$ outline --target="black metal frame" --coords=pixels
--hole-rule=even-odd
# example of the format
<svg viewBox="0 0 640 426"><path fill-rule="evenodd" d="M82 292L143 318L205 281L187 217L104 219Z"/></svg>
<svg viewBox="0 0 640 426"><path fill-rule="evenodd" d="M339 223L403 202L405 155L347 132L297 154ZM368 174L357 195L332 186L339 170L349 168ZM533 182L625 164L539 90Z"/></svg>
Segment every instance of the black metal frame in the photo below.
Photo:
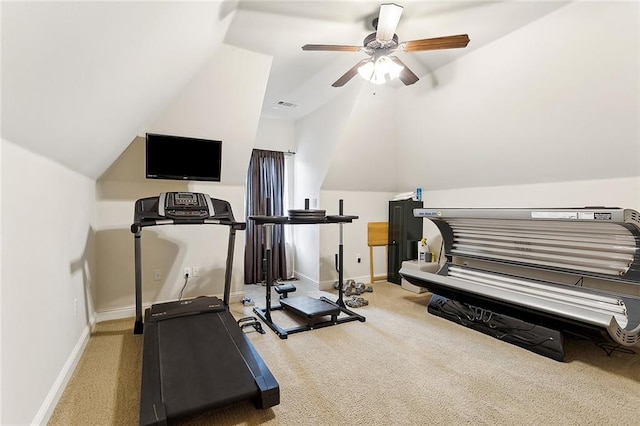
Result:
<svg viewBox="0 0 640 426"><path fill-rule="evenodd" d="M246 223L235 221L230 205L227 201L211 198L211 202L215 212L214 216L209 216L205 218L188 217L182 218L162 216L160 212L159 203L161 196L143 198L136 201L134 213L134 222L131 226L131 231L134 235L135 281L135 306L136 312L134 330L134 334L143 334L142 287L142 269L141 232L143 228L151 226L168 225L200 225L207 224L229 226L229 231L223 301L228 308L229 302L236 231L246 229Z"/></svg>
<svg viewBox="0 0 640 426"><path fill-rule="evenodd" d="M202 211L178 212L174 215L164 211L164 198L162 193L160 197L150 197L137 200L131 232L134 233L136 305L135 334L142 334L144 329L139 425L166 424L169 420L246 399L252 399L258 408L265 409L278 405L280 401L279 384L242 330L245 325L253 325L257 331L261 331L260 324L246 324L247 317L237 322L229 310L229 303L236 230L246 229L246 223L235 221L230 204L226 201L212 198L204 194L196 194L206 199L208 206ZM223 301L215 297L201 297L185 301L156 304L145 311L145 325L142 318L141 232L144 227L162 225L199 225L204 224L229 226L229 231ZM195 351L206 354L205 366L202 361L176 365L176 360L192 356ZM187 336L190 342L197 342L194 347L174 342L178 336ZM190 379L197 375L204 381L199 386ZM180 381L175 380L176 373L186 378ZM207 365L216 365L213 369L204 370ZM214 383L225 383L223 390ZM224 358L226 363L214 364ZM159 323L164 324L161 330Z"/></svg>
<svg viewBox="0 0 640 426"><path fill-rule="evenodd" d="M343 215L343 200L339 200L339 216L327 216L321 219L304 219L275 216L250 216L248 220L252 220L258 225L263 225L264 230L265 252L267 267L265 308L254 307L253 312L282 339L286 339L288 335L348 322L355 321L365 322L365 317L348 309L345 304L343 298L343 227L345 223L352 223L358 216ZM319 318L307 317L307 324L285 329L273 321L271 312L277 310L287 310L300 316L300 312L282 305L271 306L271 290L274 280L272 266L272 243L273 225L284 225L334 224L339 224L338 280L338 297L335 302L323 296L318 299L336 308L336 314L328 314L319 316ZM330 320L316 320L330 315ZM347 315L339 318L340 313Z"/></svg>

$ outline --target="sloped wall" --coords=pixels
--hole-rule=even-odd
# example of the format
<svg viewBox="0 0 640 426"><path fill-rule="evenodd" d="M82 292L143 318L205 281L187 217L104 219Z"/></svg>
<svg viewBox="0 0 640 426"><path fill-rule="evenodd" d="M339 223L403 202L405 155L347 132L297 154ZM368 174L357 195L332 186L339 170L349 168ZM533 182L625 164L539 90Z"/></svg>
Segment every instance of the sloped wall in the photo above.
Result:
<svg viewBox="0 0 640 426"><path fill-rule="evenodd" d="M190 84L186 87L152 123L147 129L151 132L218 139L223 141L222 159L223 163L221 183L225 185L244 185L251 152L253 148L265 91L272 61L272 57L223 44Z"/></svg>
<svg viewBox="0 0 640 426"><path fill-rule="evenodd" d="M153 132L223 140L221 183L150 180L144 179L144 138L138 137L98 180L99 202L99 219L96 240L97 255L100 260L97 277L96 309L102 319L132 313L134 281L133 236L129 230L132 221L135 199L157 195L161 192L186 190L205 193L230 202L237 220L244 220L244 184L249 160L259 122L259 116L271 64L271 57L229 46L222 45L201 71L152 123L147 130ZM143 255L143 301L147 303L176 299L184 283L182 267L200 266L200 276L191 278L184 292L185 297L207 294L221 294L223 290L228 228L215 226L162 226L144 229L142 233ZM241 293L243 282L244 235L241 231L236 238L233 274L232 293ZM161 270L161 280L153 280L154 270Z"/></svg>
<svg viewBox="0 0 640 426"><path fill-rule="evenodd" d="M322 184L322 190L373 191L396 191L396 170L398 166L396 124L396 95L399 90L388 87L365 83L361 85L348 120L336 142L333 149L330 163Z"/></svg>
<svg viewBox="0 0 640 426"><path fill-rule="evenodd" d="M345 126L351 118L352 110L358 92L359 86L355 85L350 87L344 87L345 91L342 96L320 108L313 113L296 122L295 133L296 155L294 169L294 208L300 209L305 207L305 199L310 199L310 208L328 210L329 207L320 205L320 189L338 142L343 136ZM296 226L294 231L296 270L298 274L315 282L319 281L319 270L318 265L319 233L318 226Z"/></svg>
<svg viewBox="0 0 640 426"><path fill-rule="evenodd" d="M432 87L426 78L415 84L415 90L399 92L397 128L399 153L398 186L403 187L421 186L428 190L437 190L640 176L640 103L638 99L640 67L639 4L635 2L573 2L568 5L436 71L437 85Z"/></svg>
<svg viewBox="0 0 640 426"><path fill-rule="evenodd" d="M93 179L98 178L126 147L133 136L142 130L201 68L221 43L233 17L228 11L228 1L193 2L57 2L2 2L2 134L5 139L46 156Z"/></svg>
<svg viewBox="0 0 640 426"><path fill-rule="evenodd" d="M590 205L611 205L637 209L640 190L640 131L639 72L638 3L574 2L525 27L436 71L433 78L423 78L413 86L394 91L392 103L396 111L391 132L380 120L390 115L386 108L376 105L376 99L362 92L353 105L349 120L338 140L322 188L322 201L342 197L353 214L366 214L372 220L387 221L386 202L396 192L411 191L421 185L426 206L491 207ZM319 229L320 282L326 284L336 276L331 267L336 240L332 229ZM372 189L357 176L371 176L367 162L394 162L384 170L378 170L369 181L377 183ZM346 258L348 268L359 276L364 273L352 251ZM360 233L349 240L356 240L356 253L363 251L362 241L366 231L360 228ZM370 141L371 149L364 154L364 141ZM380 183L381 177L394 184L390 187ZM363 225L356 221L351 227L356 230ZM434 232L425 225L425 237ZM377 193L377 188L390 192Z"/></svg>

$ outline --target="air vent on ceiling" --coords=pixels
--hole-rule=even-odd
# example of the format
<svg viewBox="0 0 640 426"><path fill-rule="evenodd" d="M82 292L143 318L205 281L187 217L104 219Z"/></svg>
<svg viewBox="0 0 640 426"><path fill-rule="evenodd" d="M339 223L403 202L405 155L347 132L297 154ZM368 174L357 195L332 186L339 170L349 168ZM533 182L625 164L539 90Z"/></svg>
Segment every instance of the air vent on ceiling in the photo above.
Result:
<svg viewBox="0 0 640 426"><path fill-rule="evenodd" d="M294 108L298 106L299 105L290 102L284 101L278 101L273 104L277 107L281 107Z"/></svg>

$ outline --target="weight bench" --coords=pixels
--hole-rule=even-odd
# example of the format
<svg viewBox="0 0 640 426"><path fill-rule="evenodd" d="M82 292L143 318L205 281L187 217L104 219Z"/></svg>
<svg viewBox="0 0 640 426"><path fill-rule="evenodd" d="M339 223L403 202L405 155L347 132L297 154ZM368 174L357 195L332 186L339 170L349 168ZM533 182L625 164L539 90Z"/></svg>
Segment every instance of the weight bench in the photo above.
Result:
<svg viewBox="0 0 640 426"><path fill-rule="evenodd" d="M640 214L633 210L614 208L576 208L570 209L414 209L414 216L430 219L441 232L446 260L438 272L432 273L406 268L400 269L400 274L412 284L426 288L434 294L427 309L431 313L560 361L564 358L562 338L564 332L579 333L589 330L603 334L616 345L631 347L640 341Z"/></svg>
<svg viewBox="0 0 640 426"><path fill-rule="evenodd" d="M303 214L308 210L308 200L305 200L305 211L299 211L297 215L291 217L273 216L248 216L257 225L263 225L266 263L266 292L264 308L255 307L252 311L282 339L287 339L289 334L297 333L354 321L365 322L365 317L348 309L343 299L343 225L359 218L357 216L343 215L343 201L339 200L339 214L328 216L315 216L307 217ZM316 299L308 296L288 297L288 293L295 291L295 285L275 283L272 267L272 249L273 227L278 224L282 225L337 224L339 228L339 243L337 259L338 281L338 297L334 302L323 296ZM289 311L305 320L307 324L286 328L279 326L272 318L272 312L277 310ZM280 304L275 306L271 305L271 290L272 284L280 296Z"/></svg>
<svg viewBox="0 0 640 426"><path fill-rule="evenodd" d="M337 322L337 318L341 311L337 305L322 299L318 299L307 296L298 296L290 298L282 298L279 303L286 308L292 311L297 315L305 318L307 322L307 326L311 327L320 322L326 321L322 319L327 316L331 317L330 322L334 324Z"/></svg>
<svg viewBox="0 0 640 426"><path fill-rule="evenodd" d="M288 283L279 283L273 286L275 290L280 296L280 303L281 307L289 310L306 320L306 327L311 328L318 324L325 322L333 324L337 323L337 318L341 311L339 306L327 301L306 296L298 296L289 298L288 293L296 291L296 287L292 284ZM331 317L330 320L326 320L327 315Z"/></svg>

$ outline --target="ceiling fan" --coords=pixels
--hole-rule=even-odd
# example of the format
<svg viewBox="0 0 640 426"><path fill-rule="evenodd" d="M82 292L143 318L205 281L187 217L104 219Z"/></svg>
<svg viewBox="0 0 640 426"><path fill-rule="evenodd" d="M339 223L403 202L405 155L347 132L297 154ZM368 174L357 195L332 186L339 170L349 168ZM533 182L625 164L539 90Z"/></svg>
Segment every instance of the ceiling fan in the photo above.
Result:
<svg viewBox="0 0 640 426"><path fill-rule="evenodd" d="M365 38L362 46L338 45L306 44L301 48L306 51L324 51L363 52L370 56L359 62L331 85L335 87L341 87L359 73L364 79L377 84L382 84L397 77L406 85L415 84L419 79L398 57L389 55L398 50L410 53L421 51L460 48L466 47L470 40L467 34L400 42L395 32L404 7L394 4L381 4L378 18L373 20L373 25L376 31Z"/></svg>

